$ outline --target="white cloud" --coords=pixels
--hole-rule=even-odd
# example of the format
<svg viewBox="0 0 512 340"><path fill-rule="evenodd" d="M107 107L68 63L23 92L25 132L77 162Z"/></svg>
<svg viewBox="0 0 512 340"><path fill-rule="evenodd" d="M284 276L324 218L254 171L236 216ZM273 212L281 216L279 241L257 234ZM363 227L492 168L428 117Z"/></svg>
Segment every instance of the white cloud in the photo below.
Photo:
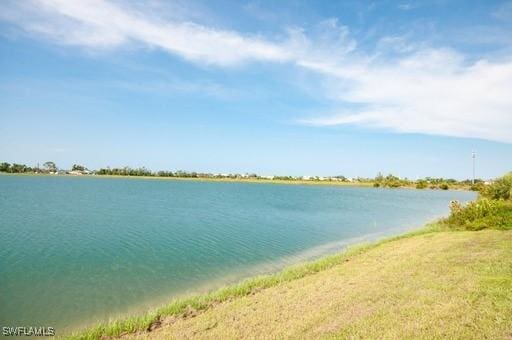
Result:
<svg viewBox="0 0 512 340"><path fill-rule="evenodd" d="M301 28L288 29L288 39L279 41L200 25L189 21L167 20L134 8L100 0L78 1L52 0L38 0L31 2L17 2L7 3L0 14L0 20L9 21L31 34L43 36L58 44L73 45L96 49L114 48L132 43L159 49L197 63L227 66L253 61L285 63L294 64L323 76L325 86L322 90L337 102L340 108L338 113L301 119L302 123L320 126L354 124L403 132L477 138L512 143L512 58L504 61L477 60L469 61L461 54L448 48L430 48L420 43L410 44L405 37L384 37L378 42L375 53L366 54L350 36L349 29L333 20L323 21L316 27L307 31Z"/></svg>
<svg viewBox="0 0 512 340"><path fill-rule="evenodd" d="M330 125L355 124L390 129L394 131L476 138L512 143L512 96L510 95L512 87L512 62L504 63L493 63L483 60L467 65L463 57L455 52L446 50L422 50L391 63L385 64L369 65L363 72L355 73L349 86L341 89L339 93L340 101L365 104L363 108L355 111L302 120L307 124L325 126ZM332 74L338 76L335 69Z"/></svg>
<svg viewBox="0 0 512 340"><path fill-rule="evenodd" d="M289 59L287 52L280 46L253 36L244 36L235 32L213 29L190 22L171 22L148 16L131 8L122 7L102 0L73 1L61 0L37 0L28 3L14 2L0 18L19 25L28 32L41 35L59 44L75 45L93 48L114 48L127 43L141 43L150 47L159 48L189 60L210 64L231 65L250 60L258 60L280 62Z"/></svg>

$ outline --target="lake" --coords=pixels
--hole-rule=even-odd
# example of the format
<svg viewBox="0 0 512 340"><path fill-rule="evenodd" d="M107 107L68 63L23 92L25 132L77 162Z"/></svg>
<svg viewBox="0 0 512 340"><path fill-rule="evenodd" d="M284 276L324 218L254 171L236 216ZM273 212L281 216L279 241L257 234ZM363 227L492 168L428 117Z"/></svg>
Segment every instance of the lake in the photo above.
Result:
<svg viewBox="0 0 512 340"><path fill-rule="evenodd" d="M156 179L38 176L4 176L0 177L0 326L54 326L58 335L71 328L163 305L178 295L206 290L253 275L275 271L287 265L337 251L349 244L400 233L447 214L450 200L468 201L476 197L472 192L347 187L187 181Z"/></svg>

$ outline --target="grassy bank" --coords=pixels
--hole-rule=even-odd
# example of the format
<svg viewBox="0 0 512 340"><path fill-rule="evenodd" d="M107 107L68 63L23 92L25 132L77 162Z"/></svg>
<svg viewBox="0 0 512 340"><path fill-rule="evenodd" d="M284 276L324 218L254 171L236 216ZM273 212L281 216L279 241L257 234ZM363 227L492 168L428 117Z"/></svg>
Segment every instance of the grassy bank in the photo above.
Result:
<svg viewBox="0 0 512 340"><path fill-rule="evenodd" d="M185 316L164 318L161 322L164 326L135 336L147 338L331 338L387 338L391 339L416 338L507 339L512 333L512 232L487 230L478 232L446 232L430 233L379 244L360 253L337 259L334 264L315 273L296 279L281 282L269 288L222 303L194 316L192 309Z"/></svg>
<svg viewBox="0 0 512 340"><path fill-rule="evenodd" d="M426 228L420 231L388 239L372 244L355 246L342 253L325 257L316 261L294 266L275 274L256 277L244 281L238 284L229 286L210 293L173 301L168 305L155 311L142 315L95 326L71 335L71 339L98 339L105 336L116 337L132 333L139 333L159 327L163 320L174 317L185 317L191 314L206 310L221 303L253 294L264 289L273 287L314 274L332 267L346 260L381 244L397 239L404 238L417 234L428 232Z"/></svg>
<svg viewBox="0 0 512 340"><path fill-rule="evenodd" d="M344 253L294 267L274 275L254 278L209 294L176 301L157 311L141 316L94 327L74 335L75 339L95 339L105 336L131 335L160 338L204 337L215 338L231 338L267 336L280 338L285 337L349 336L402 338L407 337L436 337L503 338L512 333L512 231L487 230L481 231L442 231L444 226L437 224L422 230L369 245L355 247Z"/></svg>

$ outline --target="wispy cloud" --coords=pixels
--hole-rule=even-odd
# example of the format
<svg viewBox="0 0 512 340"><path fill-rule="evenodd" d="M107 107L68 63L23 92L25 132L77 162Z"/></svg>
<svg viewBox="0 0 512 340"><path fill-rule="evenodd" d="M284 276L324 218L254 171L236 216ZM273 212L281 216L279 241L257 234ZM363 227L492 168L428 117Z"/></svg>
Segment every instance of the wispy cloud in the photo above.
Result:
<svg viewBox="0 0 512 340"><path fill-rule="evenodd" d="M29 2L13 2L4 6L0 19L21 27L25 32L46 38L56 43L95 49L109 49L132 44L161 49L195 63L225 67L253 61L292 64L320 75L324 78L324 89L340 108L338 112L301 119L300 123L318 126L353 124L402 132L433 134L484 139L512 143L512 63L511 58L499 60L468 59L461 53L449 48L434 47L419 43L411 44L403 37L382 37L372 53L365 52L351 36L349 28L339 24L336 20L327 20L308 30L299 27L287 28L287 36L282 40L209 27L188 21L166 20L154 14L150 15L141 9L99 0L81 1L40 0Z"/></svg>
<svg viewBox="0 0 512 340"><path fill-rule="evenodd" d="M365 104L363 108L353 112L345 112L327 116L302 120L303 123L323 126L327 125L356 124L389 129L400 132L409 132L479 138L512 143L512 97L508 93L512 86L512 62L494 63L483 60L468 64L462 56L453 51L432 49L419 51L390 63L373 65L368 65L352 77L350 86L339 89L339 101ZM335 71L327 70L336 77ZM331 82L330 87L336 87Z"/></svg>
<svg viewBox="0 0 512 340"><path fill-rule="evenodd" d="M141 43L148 47L159 48L189 60L221 65L230 65L249 60L258 60L278 62L287 60L289 56L282 47L254 36L245 36L234 32L210 28L190 22L178 22L164 21L157 17L150 17L135 8L125 7L101 0L74 1L58 0L39 0L27 2L12 2L0 18L20 26L27 32L37 34L47 38L58 44L73 45L99 49L112 48L131 43Z"/></svg>

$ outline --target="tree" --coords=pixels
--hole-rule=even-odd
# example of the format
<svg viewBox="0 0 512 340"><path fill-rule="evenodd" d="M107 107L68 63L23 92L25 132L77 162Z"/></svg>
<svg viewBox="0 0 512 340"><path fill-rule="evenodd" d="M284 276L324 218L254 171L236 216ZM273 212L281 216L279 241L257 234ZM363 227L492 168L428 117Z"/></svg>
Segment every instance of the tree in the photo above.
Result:
<svg viewBox="0 0 512 340"><path fill-rule="evenodd" d="M0 172L9 172L10 168L10 164L6 162L4 162L0 164Z"/></svg>
<svg viewBox="0 0 512 340"><path fill-rule="evenodd" d="M21 173L26 172L27 168L26 165L22 164L19 164L13 163L11 167L11 172L14 173Z"/></svg>
<svg viewBox="0 0 512 340"><path fill-rule="evenodd" d="M55 163L51 161L48 161L43 164L43 165L46 169L48 171L53 172L57 171L57 168Z"/></svg>
<svg viewBox="0 0 512 340"><path fill-rule="evenodd" d="M86 168L84 166L76 164L75 163L72 167L72 171L84 171Z"/></svg>

